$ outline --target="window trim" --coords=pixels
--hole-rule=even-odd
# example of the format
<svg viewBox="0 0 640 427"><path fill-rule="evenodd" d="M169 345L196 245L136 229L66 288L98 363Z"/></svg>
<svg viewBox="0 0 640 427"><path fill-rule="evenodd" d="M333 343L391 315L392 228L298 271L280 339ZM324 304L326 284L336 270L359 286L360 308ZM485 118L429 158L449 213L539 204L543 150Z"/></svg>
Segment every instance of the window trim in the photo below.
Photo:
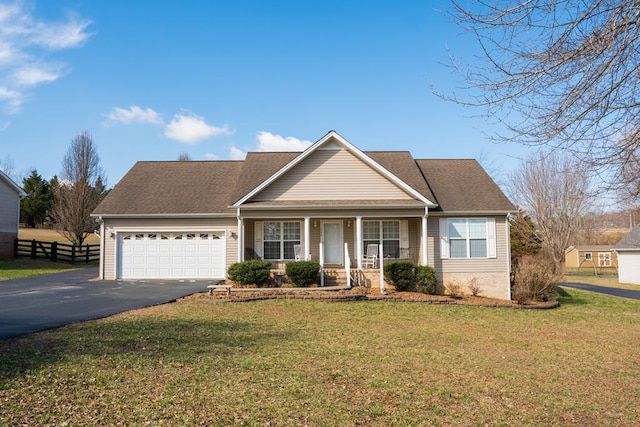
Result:
<svg viewBox="0 0 640 427"><path fill-rule="evenodd" d="M496 217L452 217L448 218L439 218L440 244L440 259L467 260L471 260L492 259L497 258ZM450 251L449 224L451 220L466 220L467 237L465 237L466 245L466 257L452 257ZM480 257L471 257L470 248L470 238L468 233L469 225L469 220L481 220L485 220L486 231L485 235L486 245L486 256ZM455 240L463 240L460 238L455 238Z"/></svg>
<svg viewBox="0 0 640 427"><path fill-rule="evenodd" d="M366 239L364 234L364 223L370 222L374 222L378 223L378 238L377 240L379 246L381 240L383 244L383 251L385 247L384 241L398 241L398 257L389 259L400 259L404 250L409 250L408 224L408 220L394 219L368 219L362 221L362 250L363 252L362 257L366 256L367 242L370 242L374 239ZM398 238L384 238L384 222L395 222L398 226ZM404 244L407 247L403 247Z"/></svg>
<svg viewBox="0 0 640 427"><path fill-rule="evenodd" d="M256 221L254 224L254 232L255 236L254 243L254 250L262 259L270 261L292 261L296 258L284 258L285 250L285 242L299 242L294 244L304 245L304 226L302 221L290 220L265 220L263 221ZM266 223L280 223L279 240L266 240L264 234L264 227ZM277 242L280 244L280 258L274 259L266 258L264 252L264 244L267 242ZM295 223L299 225L299 239L297 240L284 239L284 223Z"/></svg>

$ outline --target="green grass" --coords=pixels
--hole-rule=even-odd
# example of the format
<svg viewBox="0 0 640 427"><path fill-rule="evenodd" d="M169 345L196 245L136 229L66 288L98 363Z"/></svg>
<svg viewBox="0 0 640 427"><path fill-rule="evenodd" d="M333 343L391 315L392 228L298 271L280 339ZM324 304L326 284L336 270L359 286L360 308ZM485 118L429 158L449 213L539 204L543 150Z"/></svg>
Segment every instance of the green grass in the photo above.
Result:
<svg viewBox="0 0 640 427"><path fill-rule="evenodd" d="M601 286L635 290L640 290L640 285L619 283L617 273L615 270L601 270L597 276L592 269L587 269L567 268L564 276L563 281L584 283Z"/></svg>
<svg viewBox="0 0 640 427"><path fill-rule="evenodd" d="M567 289L560 291L561 308L553 310L522 310L380 302L334 303L293 300L274 300L246 303L224 303L204 296L11 340L0 341L0 425L422 425L631 425L640 423L640 363L636 355L640 344L640 302Z"/></svg>
<svg viewBox="0 0 640 427"><path fill-rule="evenodd" d="M17 258L0 259L0 281L4 280L20 278L52 273L74 269L83 268L87 266L85 265L80 266L62 263L55 263L45 260L33 260L30 258L21 257Z"/></svg>
<svg viewBox="0 0 640 427"><path fill-rule="evenodd" d="M49 229L20 228L18 238L26 240L35 240L47 242L52 242L56 241L59 243L70 244L70 241L57 231ZM100 244L100 238L94 234L90 234L85 238L84 244Z"/></svg>

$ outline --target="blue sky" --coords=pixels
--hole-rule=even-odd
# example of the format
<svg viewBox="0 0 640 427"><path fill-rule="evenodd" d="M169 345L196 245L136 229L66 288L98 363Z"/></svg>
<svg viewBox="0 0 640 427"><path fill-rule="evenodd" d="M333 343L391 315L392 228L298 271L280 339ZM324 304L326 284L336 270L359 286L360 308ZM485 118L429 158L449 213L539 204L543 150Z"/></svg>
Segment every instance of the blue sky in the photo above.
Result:
<svg viewBox="0 0 640 427"><path fill-rule="evenodd" d="M34 168L46 179L60 173L62 160L72 138L82 130L91 132L111 187L139 160L175 160L183 152L193 160L242 158L247 151L302 149L333 129L362 150L409 150L417 158L480 158L494 174L503 175L516 166L525 149L516 145L494 144L485 135L496 130L483 119L471 117L477 112L441 100L432 93L432 86L443 92L452 92L461 81L447 66L450 52L469 62L478 51L473 39L460 33L439 10L450 6L447 1L216 1L146 1L140 0L0 1L0 161L10 159L20 178Z"/></svg>

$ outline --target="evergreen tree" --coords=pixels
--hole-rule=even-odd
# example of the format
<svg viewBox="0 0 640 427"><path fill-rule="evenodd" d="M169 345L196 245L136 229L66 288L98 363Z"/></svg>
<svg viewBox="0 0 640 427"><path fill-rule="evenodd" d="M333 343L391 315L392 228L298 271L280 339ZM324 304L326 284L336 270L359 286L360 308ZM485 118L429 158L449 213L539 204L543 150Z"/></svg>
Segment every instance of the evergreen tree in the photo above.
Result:
<svg viewBox="0 0 640 427"><path fill-rule="evenodd" d="M28 177L23 180L23 189L28 195L21 200L21 222L28 224L31 227L41 226L46 220L52 205L53 197L49 183L34 169Z"/></svg>

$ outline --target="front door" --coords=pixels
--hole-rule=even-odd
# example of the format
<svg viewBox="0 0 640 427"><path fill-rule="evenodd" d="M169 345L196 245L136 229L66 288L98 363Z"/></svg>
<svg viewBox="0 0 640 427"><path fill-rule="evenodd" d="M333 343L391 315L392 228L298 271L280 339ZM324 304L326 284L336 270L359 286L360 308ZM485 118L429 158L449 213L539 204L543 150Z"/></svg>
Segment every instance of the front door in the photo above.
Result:
<svg viewBox="0 0 640 427"><path fill-rule="evenodd" d="M342 265L343 261L343 249L342 222L338 221L333 222L323 222L323 226L322 230L323 234L322 239L324 243L324 260L325 264L337 264Z"/></svg>

